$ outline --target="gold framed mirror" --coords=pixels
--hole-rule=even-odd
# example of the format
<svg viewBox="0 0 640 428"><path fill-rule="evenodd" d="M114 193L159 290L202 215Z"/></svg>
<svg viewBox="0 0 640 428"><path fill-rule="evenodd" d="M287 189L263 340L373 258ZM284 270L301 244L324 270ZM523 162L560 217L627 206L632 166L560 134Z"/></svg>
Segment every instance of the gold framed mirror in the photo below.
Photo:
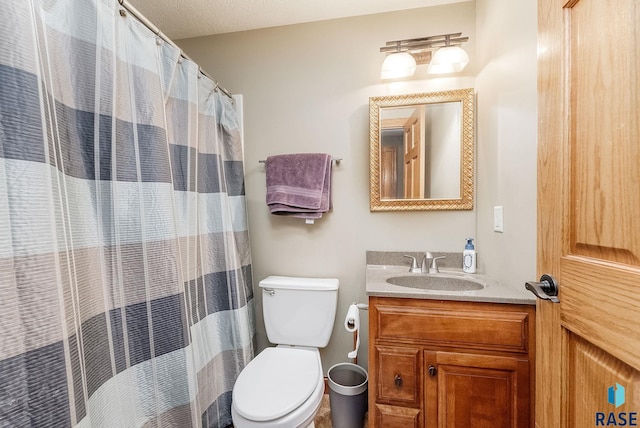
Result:
<svg viewBox="0 0 640 428"><path fill-rule="evenodd" d="M470 88L449 91L378 97L371 97L369 104L370 128L370 211L450 210L469 210L473 208L474 174L474 90Z"/></svg>

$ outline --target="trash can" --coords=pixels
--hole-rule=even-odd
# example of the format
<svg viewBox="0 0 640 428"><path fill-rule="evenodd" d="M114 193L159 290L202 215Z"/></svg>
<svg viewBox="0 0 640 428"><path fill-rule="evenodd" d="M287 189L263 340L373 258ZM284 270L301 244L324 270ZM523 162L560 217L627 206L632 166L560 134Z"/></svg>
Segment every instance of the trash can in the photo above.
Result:
<svg viewBox="0 0 640 428"><path fill-rule="evenodd" d="M339 363L331 367L328 371L329 394L330 402L331 419L333 428L363 428L365 414L367 410L367 398L368 376L367 371L355 364L349 363Z"/></svg>

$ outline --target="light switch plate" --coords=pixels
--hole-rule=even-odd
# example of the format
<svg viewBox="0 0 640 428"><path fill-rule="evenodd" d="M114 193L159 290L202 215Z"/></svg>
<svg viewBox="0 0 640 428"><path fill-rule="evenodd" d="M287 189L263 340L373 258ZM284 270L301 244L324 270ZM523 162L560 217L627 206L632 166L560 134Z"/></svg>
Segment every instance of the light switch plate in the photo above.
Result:
<svg viewBox="0 0 640 428"><path fill-rule="evenodd" d="M495 206L494 209L494 231L497 232L503 233L504 231L504 219L503 206Z"/></svg>

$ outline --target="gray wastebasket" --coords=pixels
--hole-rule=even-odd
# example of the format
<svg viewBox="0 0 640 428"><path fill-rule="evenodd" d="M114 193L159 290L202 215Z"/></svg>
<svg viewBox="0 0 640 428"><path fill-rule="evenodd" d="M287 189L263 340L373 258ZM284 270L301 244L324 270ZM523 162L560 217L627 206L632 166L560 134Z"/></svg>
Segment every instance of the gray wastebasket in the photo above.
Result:
<svg viewBox="0 0 640 428"><path fill-rule="evenodd" d="M355 364L349 363L339 363L331 367L328 371L329 395L330 401L331 419L333 428L363 428L365 414L367 410L367 398L368 376L367 371Z"/></svg>

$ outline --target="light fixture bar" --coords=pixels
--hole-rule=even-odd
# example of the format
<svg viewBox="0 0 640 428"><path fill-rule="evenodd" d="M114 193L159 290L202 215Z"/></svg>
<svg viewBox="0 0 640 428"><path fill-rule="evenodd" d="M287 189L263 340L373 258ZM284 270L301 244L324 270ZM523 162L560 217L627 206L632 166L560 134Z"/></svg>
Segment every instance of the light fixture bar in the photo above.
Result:
<svg viewBox="0 0 640 428"><path fill-rule="evenodd" d="M386 42L386 46L395 45L396 43L417 42L423 42L435 40L445 40L447 36L452 37L460 37L463 33L452 33L448 34L445 34L418 38L408 39Z"/></svg>
<svg viewBox="0 0 640 428"><path fill-rule="evenodd" d="M462 33L457 33L452 35L448 35L434 36L425 38L401 40L389 42L386 43L386 46L380 48L380 52L399 52L415 50L437 49L441 47L450 46L459 46L463 43L468 41L469 37L459 37Z"/></svg>

